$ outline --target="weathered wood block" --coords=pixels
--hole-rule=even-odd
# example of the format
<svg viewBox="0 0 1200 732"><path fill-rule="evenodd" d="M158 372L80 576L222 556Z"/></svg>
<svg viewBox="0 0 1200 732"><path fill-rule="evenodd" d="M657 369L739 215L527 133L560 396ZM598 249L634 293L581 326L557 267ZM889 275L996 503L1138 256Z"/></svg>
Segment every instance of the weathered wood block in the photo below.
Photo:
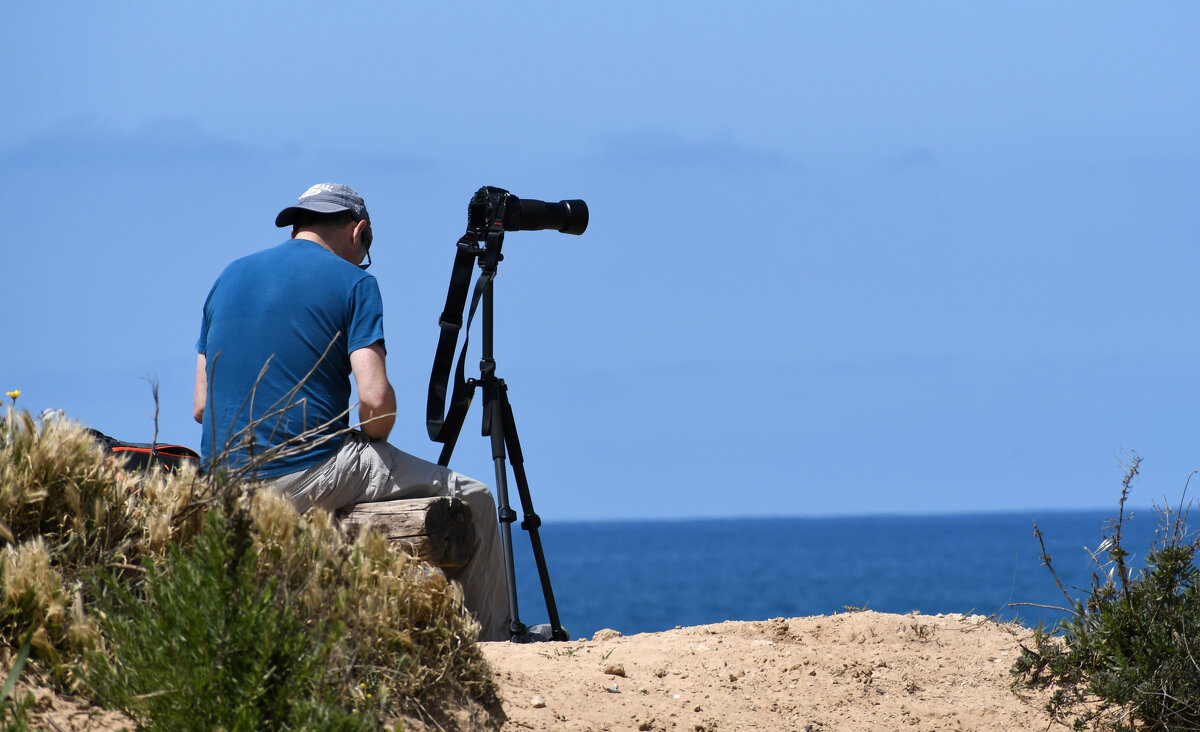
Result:
<svg viewBox="0 0 1200 732"><path fill-rule="evenodd" d="M438 497L362 503L344 508L337 515L352 536L368 525L378 530L389 540L404 543L414 555L436 566L444 568L456 568L466 565L475 539L475 531L470 507L464 500L451 497Z"/></svg>

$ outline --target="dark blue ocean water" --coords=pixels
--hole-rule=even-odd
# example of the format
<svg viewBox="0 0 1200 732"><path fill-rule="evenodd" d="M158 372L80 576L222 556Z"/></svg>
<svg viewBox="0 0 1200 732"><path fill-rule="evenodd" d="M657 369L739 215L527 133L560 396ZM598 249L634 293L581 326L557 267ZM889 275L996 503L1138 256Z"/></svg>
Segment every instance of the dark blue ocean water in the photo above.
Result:
<svg viewBox="0 0 1200 732"><path fill-rule="evenodd" d="M1078 597L1097 568L1084 547L1099 547L1110 512L1033 512L977 515L831 518L796 518L570 523L545 522L540 531L551 581L561 621L575 639L591 635L600 628L612 628L628 634L731 620L755 620L836 613L852 606L885 612L976 613L1018 620L1029 625L1060 619L1064 613L1033 607L1011 607L1011 602L1064 606L1067 601L1042 563L1032 524L1036 520L1061 581ZM548 616L527 533L514 526L513 539L521 620L527 624L545 622ZM1125 521L1123 546L1134 554L1132 566L1142 567L1160 518L1151 510L1140 510Z"/></svg>

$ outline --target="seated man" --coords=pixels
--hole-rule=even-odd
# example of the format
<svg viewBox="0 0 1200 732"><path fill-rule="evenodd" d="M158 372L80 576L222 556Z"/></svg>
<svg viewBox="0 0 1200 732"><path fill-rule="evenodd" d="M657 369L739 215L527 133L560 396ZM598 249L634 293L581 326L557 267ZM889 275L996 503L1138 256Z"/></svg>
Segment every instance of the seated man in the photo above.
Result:
<svg viewBox="0 0 1200 732"><path fill-rule="evenodd" d="M232 262L217 279L204 306L194 393L194 418L203 424L202 451L205 467L239 470L288 494L299 511L315 506L332 511L354 503L444 495L460 497L471 506L478 540L470 560L457 577L463 586L466 604L482 626L480 640L508 640L510 635L506 579L494 500L486 485L405 453L385 441L395 421L395 395L386 373L381 297L375 277L366 273L372 236L371 223L362 198L347 185L318 183L276 216L276 226L293 226L289 241ZM359 426L349 429L350 375L357 385Z"/></svg>

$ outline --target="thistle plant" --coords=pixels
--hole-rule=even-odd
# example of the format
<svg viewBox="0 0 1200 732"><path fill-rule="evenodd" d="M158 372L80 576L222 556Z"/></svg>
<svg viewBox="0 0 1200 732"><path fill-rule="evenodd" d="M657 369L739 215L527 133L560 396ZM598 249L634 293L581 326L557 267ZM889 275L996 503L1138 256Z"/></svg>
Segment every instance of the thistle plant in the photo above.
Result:
<svg viewBox="0 0 1200 732"><path fill-rule="evenodd" d="M1108 523L1105 539L1092 557L1098 566L1085 599L1075 599L1064 589L1042 544L1042 559L1070 604L1070 615L1056 626L1059 638L1038 627L1032 648L1025 647L1011 670L1017 681L1031 686L1055 688L1047 709L1056 719L1074 715L1075 729L1103 726L1117 730L1200 730L1200 569L1195 565L1200 536L1186 525L1191 504L1159 509L1160 522L1154 546L1148 552L1145 567L1138 572L1128 564L1129 553L1122 544L1126 501L1141 461L1135 454L1124 479L1117 518Z"/></svg>

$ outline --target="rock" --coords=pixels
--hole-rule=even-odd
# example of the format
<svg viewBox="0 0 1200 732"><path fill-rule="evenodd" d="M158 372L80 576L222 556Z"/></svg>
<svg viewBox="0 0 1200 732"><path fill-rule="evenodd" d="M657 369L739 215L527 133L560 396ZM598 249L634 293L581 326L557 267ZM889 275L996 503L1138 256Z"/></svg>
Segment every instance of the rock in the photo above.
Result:
<svg viewBox="0 0 1200 732"><path fill-rule="evenodd" d="M535 695L531 699L531 704L533 708L540 709L546 707L546 703L544 699L540 696Z"/></svg>
<svg viewBox="0 0 1200 732"><path fill-rule="evenodd" d="M607 665L604 672L609 675L613 675L621 677L625 677L626 673L623 664L616 663Z"/></svg>
<svg viewBox="0 0 1200 732"><path fill-rule="evenodd" d="M622 637L622 634L618 631L611 629L601 629L594 634L592 640L595 641L604 641Z"/></svg>

